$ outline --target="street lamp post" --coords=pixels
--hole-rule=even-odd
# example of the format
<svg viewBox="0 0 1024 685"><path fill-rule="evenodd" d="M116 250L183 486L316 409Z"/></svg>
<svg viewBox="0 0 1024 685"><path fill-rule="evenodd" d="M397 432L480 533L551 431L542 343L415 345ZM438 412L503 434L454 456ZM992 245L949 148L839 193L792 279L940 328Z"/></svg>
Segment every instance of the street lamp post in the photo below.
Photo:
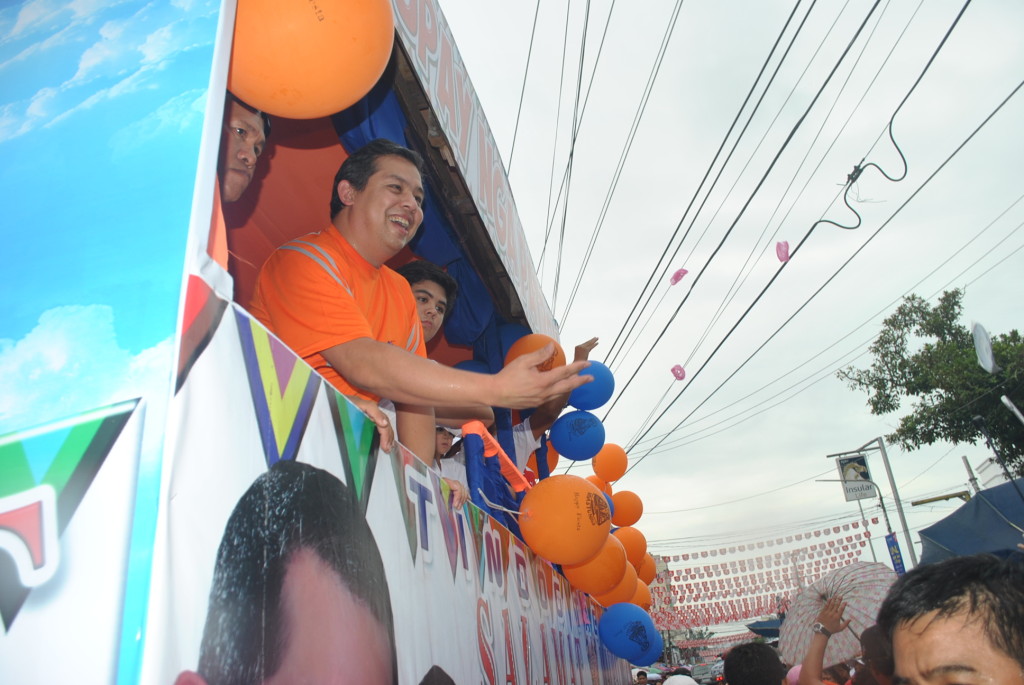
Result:
<svg viewBox="0 0 1024 685"><path fill-rule="evenodd" d="M880 453L888 479L898 515L906 541L910 558L913 566L917 566L918 562L913 542L911 538L901 502L885 449L883 437L878 437L855 450L847 452L827 455L828 458L859 454L871 450L876 450ZM881 490L872 481L872 485L878 490L881 500ZM893 533L892 528L888 526L889 534ZM888 525L888 518L886 514L887 527ZM883 515L885 510L883 505Z"/></svg>

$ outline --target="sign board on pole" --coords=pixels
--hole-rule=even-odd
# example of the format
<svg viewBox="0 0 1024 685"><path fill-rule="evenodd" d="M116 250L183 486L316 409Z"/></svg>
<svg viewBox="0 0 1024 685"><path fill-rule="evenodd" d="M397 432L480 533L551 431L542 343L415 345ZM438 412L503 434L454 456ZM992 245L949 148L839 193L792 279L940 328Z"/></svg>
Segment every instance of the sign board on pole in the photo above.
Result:
<svg viewBox="0 0 1024 685"><path fill-rule="evenodd" d="M876 493L876 489L872 482L865 455L860 454L838 458L836 462L843 485L844 494L847 502L874 497Z"/></svg>
<svg viewBox="0 0 1024 685"><path fill-rule="evenodd" d="M903 561L901 550L895 533L888 533L885 537L887 547L892 561L893 567L897 575L903 575L906 571Z"/></svg>

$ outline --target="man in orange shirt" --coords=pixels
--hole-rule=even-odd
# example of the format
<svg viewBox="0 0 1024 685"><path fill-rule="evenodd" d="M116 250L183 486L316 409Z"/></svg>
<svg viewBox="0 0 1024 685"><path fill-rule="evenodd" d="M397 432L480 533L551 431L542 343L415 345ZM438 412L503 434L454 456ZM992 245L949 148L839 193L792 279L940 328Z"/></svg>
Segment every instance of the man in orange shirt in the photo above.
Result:
<svg viewBox="0 0 1024 685"><path fill-rule="evenodd" d="M433 455L435 430L434 408L480 405L527 409L590 381L591 377L577 375L588 364L577 363L544 372L536 367L551 355L551 347L520 357L496 375L474 374L427 361L422 328L408 282L384 264L413 238L423 219L422 161L417 153L380 138L355 151L340 167L333 184L330 225L323 231L294 240L278 249L261 268L250 312L345 394L387 431L387 418L376 405L381 397L395 402L398 438L426 462ZM382 437L382 447L388 449L390 441Z"/></svg>

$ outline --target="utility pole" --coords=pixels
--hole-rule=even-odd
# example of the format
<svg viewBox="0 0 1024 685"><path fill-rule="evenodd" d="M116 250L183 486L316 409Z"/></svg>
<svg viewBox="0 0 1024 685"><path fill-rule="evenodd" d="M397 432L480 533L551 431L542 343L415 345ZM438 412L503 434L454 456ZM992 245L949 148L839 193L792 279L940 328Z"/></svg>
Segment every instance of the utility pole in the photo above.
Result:
<svg viewBox="0 0 1024 685"><path fill-rule="evenodd" d="M871 552L874 563L878 561L871 538L868 538L868 546ZM863 507L859 499L857 500L858 506L860 511L861 521L866 521L864 512ZM881 503L881 497L880 500ZM883 507L884 510L884 504Z"/></svg>
<svg viewBox="0 0 1024 685"><path fill-rule="evenodd" d="M963 463L968 474L969 482L973 489L975 494L981 491L978 482L974 473L969 463L966 455L962 455Z"/></svg>
<svg viewBox="0 0 1024 685"><path fill-rule="evenodd" d="M906 541L908 546L908 550L913 566L916 567L918 563L913 541L910 536L909 529L905 517L902 505L890 466L885 448L883 437L878 437L874 442L876 442L887 474L897 511ZM870 443L861 449L867 448Z"/></svg>

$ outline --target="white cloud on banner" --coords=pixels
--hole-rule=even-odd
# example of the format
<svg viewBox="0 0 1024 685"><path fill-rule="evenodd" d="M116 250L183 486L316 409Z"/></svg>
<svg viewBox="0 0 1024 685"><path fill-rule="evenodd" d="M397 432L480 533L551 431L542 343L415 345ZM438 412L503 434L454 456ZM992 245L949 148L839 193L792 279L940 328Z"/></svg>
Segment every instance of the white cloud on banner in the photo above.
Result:
<svg viewBox="0 0 1024 685"><path fill-rule="evenodd" d="M164 406L169 392L173 354L173 339L169 338L135 355L120 347L116 338L113 313L110 307L103 305L58 307L45 311L34 328L20 340L0 339L0 376L5 380L0 392L0 434L41 424L99 406L134 397L144 397L154 410ZM161 411L149 410L150 416Z"/></svg>
<svg viewBox="0 0 1024 685"><path fill-rule="evenodd" d="M217 9L206 3L195 12L193 5L150 3L129 16L110 18L94 30L88 25L96 22L100 9L108 16L110 7L98 2L83 0L72 4L73 17L70 24L35 42L0 64L0 69L7 77L35 85L37 89L31 98L0 104L0 142L18 137L41 127L50 127L96 105L128 94L157 89L161 86L155 77L182 53L212 44L211 24ZM53 29L52 22L63 19L61 12L47 3L31 3L34 7L25 6L14 30L24 32L35 26ZM34 62L48 57L44 53L53 47L78 43L85 46L76 57L61 57L73 70L63 74L49 66L44 68ZM48 74L54 80L50 84L40 80L39 74Z"/></svg>

